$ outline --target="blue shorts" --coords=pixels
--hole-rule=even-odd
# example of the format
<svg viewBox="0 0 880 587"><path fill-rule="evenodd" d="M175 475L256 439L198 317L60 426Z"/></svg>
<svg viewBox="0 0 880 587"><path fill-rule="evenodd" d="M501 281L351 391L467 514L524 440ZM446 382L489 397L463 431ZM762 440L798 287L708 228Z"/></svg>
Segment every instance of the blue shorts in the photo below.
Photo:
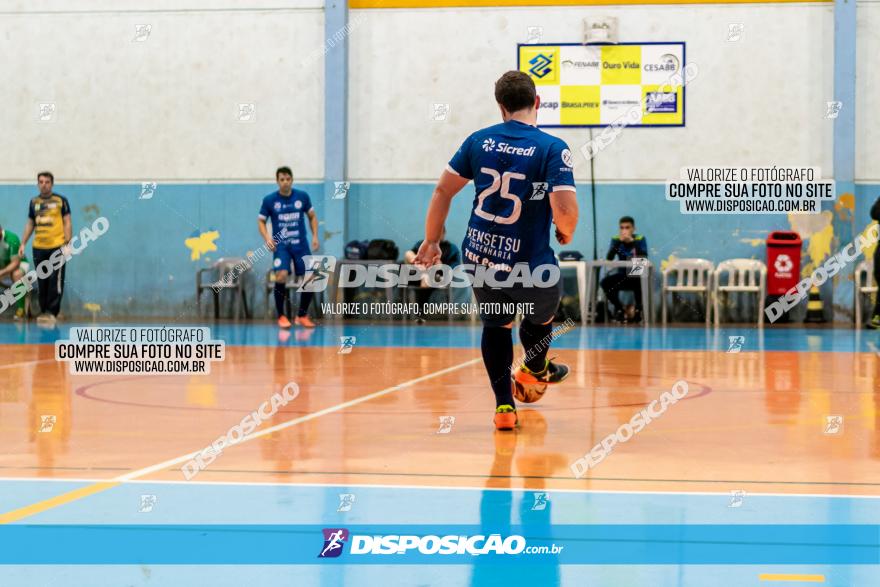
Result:
<svg viewBox="0 0 880 587"><path fill-rule="evenodd" d="M303 257L311 253L299 246L294 247L291 243L277 243L273 256L273 271L290 271L292 263L295 275L305 275L305 267Z"/></svg>

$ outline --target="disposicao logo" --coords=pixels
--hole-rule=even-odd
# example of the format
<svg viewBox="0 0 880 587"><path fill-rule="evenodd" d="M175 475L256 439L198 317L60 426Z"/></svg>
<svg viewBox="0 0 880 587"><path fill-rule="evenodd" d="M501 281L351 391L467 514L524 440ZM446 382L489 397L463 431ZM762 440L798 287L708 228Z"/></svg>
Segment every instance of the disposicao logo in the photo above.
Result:
<svg viewBox="0 0 880 587"><path fill-rule="evenodd" d="M317 558L335 558L340 556L343 551L343 546L349 537L349 531L344 528L332 528L328 529L323 529L324 544L322 549Z"/></svg>
<svg viewBox="0 0 880 587"><path fill-rule="evenodd" d="M491 554L504 555L516 555L525 552L529 554L543 554L545 550L550 553L550 547L527 547L525 537L518 535L502 536L498 534L467 536L451 535L442 536L432 535L349 535L349 531L343 528L323 529L324 545L318 558L332 558L339 557L343 551L343 544L350 541L350 555L405 555L409 551L414 550L423 555L469 555L474 556ZM556 547L556 553L563 547Z"/></svg>

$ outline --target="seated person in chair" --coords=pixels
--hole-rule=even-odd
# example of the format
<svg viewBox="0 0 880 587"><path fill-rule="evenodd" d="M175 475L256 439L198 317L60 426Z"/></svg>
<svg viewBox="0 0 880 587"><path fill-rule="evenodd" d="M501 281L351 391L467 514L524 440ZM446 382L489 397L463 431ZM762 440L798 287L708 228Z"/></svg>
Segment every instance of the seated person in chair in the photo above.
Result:
<svg viewBox="0 0 880 587"><path fill-rule="evenodd" d="M639 322L642 318L641 285L640 278L636 275L630 275L630 271L625 268L619 268L609 272L600 282L609 304L609 312L616 321L622 322L627 321L623 306L619 298L620 290L632 291L635 298L635 314L632 321ZM634 219L629 216L623 216L619 222L619 235L612 238L606 259L628 261L634 258L647 258L648 254L647 241L643 236L635 233L635 226Z"/></svg>
<svg viewBox="0 0 880 587"><path fill-rule="evenodd" d="M461 263L461 257L458 247L446 240L446 230L444 225L441 235L441 240L439 244L441 251L441 258L440 262L451 267L455 267ZM431 294L437 289L429 285L427 276L423 277L419 288L415 289L416 304L418 302L420 308L429 301ZM423 241L419 240L410 250L405 252L404 257L404 261L408 264L412 264ZM423 318L420 309L418 321L423 323Z"/></svg>
<svg viewBox="0 0 880 587"><path fill-rule="evenodd" d="M21 243L19 237L14 233L0 226L0 294L5 289L24 277L24 275L29 269L27 258L19 255L19 251ZM21 296L16 302L15 319L19 320L23 318L25 313L25 296Z"/></svg>

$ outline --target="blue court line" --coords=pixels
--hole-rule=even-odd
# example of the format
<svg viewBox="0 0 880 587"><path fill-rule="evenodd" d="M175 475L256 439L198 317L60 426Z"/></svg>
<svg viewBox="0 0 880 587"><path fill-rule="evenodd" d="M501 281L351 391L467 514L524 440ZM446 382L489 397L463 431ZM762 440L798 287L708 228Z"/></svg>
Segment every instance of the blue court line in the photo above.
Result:
<svg viewBox="0 0 880 587"><path fill-rule="evenodd" d="M759 329L751 326L726 326L716 330L699 327L648 327L579 326L554 340L553 349L635 350L728 351L731 336L743 336L741 352L767 351L877 353L880 348L880 333L848 329L770 328ZM223 324L211 325L212 337L232 346L340 347L340 337L355 336L355 348L394 348L409 347L432 348L479 348L481 327L468 325L405 325L397 323L345 324L326 323L313 330L296 329L287 336L271 323ZM32 324L0 323L0 344L52 344L57 340L69 339L69 328L96 325L85 323L64 324L53 329L44 329ZM205 326L205 323L174 323L167 326ZM136 327L144 324L119 323L105 326ZM150 326L163 326L159 323Z"/></svg>
<svg viewBox="0 0 880 587"><path fill-rule="evenodd" d="M863 524L880 525L880 497L745 494L737 507L730 507L734 486L719 488L719 493L679 493L601 492L352 485L242 484L231 483L181 482L128 482L99 493L32 515L20 523L65 525L100 524L140 525L145 524L290 524L294 525L483 524L524 524L526 519L543 518L547 524L717 524ZM76 483L33 479L0 481L1 511L8 511L91 483L82 481ZM339 511L342 493L356 496L349 511ZM142 495L155 496L155 505L147 512L141 512Z"/></svg>

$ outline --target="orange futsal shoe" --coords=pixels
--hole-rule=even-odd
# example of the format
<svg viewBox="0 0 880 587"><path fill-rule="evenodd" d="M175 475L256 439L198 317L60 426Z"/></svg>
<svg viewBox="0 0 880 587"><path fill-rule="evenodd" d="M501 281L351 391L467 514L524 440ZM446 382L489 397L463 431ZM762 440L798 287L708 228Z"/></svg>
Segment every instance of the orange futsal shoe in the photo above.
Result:
<svg viewBox="0 0 880 587"><path fill-rule="evenodd" d="M299 316L295 318L295 324L307 328L315 328L316 324L310 320L308 316Z"/></svg>
<svg viewBox="0 0 880 587"><path fill-rule="evenodd" d="M287 317L285 316L281 316L280 318L279 316L277 323L279 327L284 329L288 329L291 327L291 323Z"/></svg>
<svg viewBox="0 0 880 587"><path fill-rule="evenodd" d="M513 430L517 424L517 417L515 408L506 404L497 407L494 418L494 423L497 430Z"/></svg>

